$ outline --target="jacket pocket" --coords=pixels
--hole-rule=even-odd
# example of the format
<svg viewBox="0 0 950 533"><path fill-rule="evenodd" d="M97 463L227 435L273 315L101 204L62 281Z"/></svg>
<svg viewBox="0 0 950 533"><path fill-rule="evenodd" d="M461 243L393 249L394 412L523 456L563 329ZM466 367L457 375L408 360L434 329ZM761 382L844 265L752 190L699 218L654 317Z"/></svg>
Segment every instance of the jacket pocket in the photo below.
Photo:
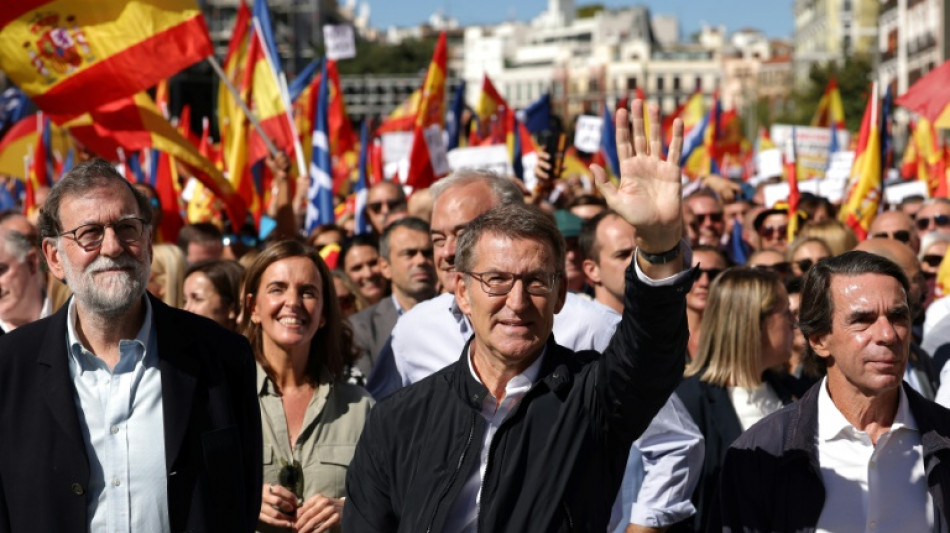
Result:
<svg viewBox="0 0 950 533"><path fill-rule="evenodd" d="M304 492L309 495L319 493L325 496L338 498L345 495L345 479L347 470L355 451L355 445L344 445L321 445L315 446L314 453L316 461L309 476L305 473Z"/></svg>

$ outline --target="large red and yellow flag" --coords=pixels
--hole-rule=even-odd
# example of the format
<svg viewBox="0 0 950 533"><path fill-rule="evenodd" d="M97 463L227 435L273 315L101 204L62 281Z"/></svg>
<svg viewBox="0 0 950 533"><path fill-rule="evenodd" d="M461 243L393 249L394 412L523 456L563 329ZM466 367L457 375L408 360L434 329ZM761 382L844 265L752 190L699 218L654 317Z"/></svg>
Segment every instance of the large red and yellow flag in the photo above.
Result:
<svg viewBox="0 0 950 533"><path fill-rule="evenodd" d="M413 143L410 151L407 184L416 189L426 188L446 173L447 169L442 168L442 162L433 163L433 156L444 159L444 153L432 154L433 150L444 150L442 143L442 132L444 128L445 110L445 89L447 62L447 52L446 35L443 31L440 35L422 87L421 99L413 129Z"/></svg>
<svg viewBox="0 0 950 533"><path fill-rule="evenodd" d="M0 69L42 109L52 114L69 116L88 111L143 90L212 54L213 50L202 13L194 0L6 0L0 3Z"/></svg>
<svg viewBox="0 0 950 533"><path fill-rule="evenodd" d="M376 130L376 135L380 135L391 132L407 132L412 130L415 122L421 100L422 90L417 88L413 93L394 110L380 125Z"/></svg>
<svg viewBox="0 0 950 533"><path fill-rule="evenodd" d="M829 82L822 97L819 101L814 117L812 118L811 125L818 127L833 127L837 129L845 129L845 117L840 93L836 79L832 78Z"/></svg>
<svg viewBox="0 0 950 533"><path fill-rule="evenodd" d="M151 148L171 155L181 164L187 167L201 183L210 188L224 203L235 228L239 228L247 212L247 207L217 167L198 152L197 148L170 124L147 93L142 92L130 97L121 99L74 118L52 117L92 152L107 159L117 160L119 148L129 153Z"/></svg>
<svg viewBox="0 0 950 533"><path fill-rule="evenodd" d="M944 150L939 144L939 138L933 125L926 117L920 116L916 122L911 128L912 134L907 145L902 162L901 173L905 179L915 178L927 184L931 197L946 197L948 192L945 171L945 157Z"/></svg>
<svg viewBox="0 0 950 533"><path fill-rule="evenodd" d="M264 131L278 149L289 153L293 152L294 138L293 131L275 73L267 58L262 36L254 28L251 13L243 0L239 7L233 32L224 66L224 71L259 121ZM264 140L250 123L224 82L219 85L218 99L219 129L222 139L222 150L228 177L235 189L258 219L262 213L263 205L262 195L251 175L251 166L268 156L268 149Z"/></svg>
<svg viewBox="0 0 950 533"><path fill-rule="evenodd" d="M874 82L866 108L855 152L855 157L844 202L839 212L839 219L853 229L862 241L867 237L867 232L877 213L883 191L881 155L881 141L879 127L878 85Z"/></svg>

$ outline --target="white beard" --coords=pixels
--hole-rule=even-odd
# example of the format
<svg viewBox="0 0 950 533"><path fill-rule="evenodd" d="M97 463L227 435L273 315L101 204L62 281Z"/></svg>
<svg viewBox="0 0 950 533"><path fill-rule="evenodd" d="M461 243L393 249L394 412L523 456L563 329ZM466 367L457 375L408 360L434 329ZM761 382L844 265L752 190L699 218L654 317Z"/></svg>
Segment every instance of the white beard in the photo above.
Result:
<svg viewBox="0 0 950 533"><path fill-rule="evenodd" d="M100 256L82 271L77 271L67 259L63 261L65 281L83 308L100 317L111 318L120 316L131 308L145 293L149 275L149 268L128 254L125 253L116 258ZM95 273L111 268L131 268L133 272ZM61 257L66 258L65 252L61 251Z"/></svg>

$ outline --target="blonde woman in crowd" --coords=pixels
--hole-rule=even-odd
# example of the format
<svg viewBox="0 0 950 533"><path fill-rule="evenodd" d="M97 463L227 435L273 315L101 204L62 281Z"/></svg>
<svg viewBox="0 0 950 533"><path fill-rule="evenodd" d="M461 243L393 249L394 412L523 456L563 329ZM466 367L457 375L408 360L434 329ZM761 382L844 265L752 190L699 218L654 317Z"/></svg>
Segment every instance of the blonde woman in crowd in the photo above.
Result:
<svg viewBox="0 0 950 533"><path fill-rule="evenodd" d="M171 307L182 308L183 304L183 292L182 287L187 266L183 252L178 246L171 244L154 244L152 248L152 256L150 277L147 289L155 296Z"/></svg>

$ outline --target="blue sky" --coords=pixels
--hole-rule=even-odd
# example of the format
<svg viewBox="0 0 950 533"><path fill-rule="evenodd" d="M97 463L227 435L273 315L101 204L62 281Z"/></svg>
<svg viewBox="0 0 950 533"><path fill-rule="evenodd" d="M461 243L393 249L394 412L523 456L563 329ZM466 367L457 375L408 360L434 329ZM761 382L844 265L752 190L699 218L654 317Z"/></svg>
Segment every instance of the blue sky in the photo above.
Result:
<svg viewBox="0 0 950 533"><path fill-rule="evenodd" d="M655 14L673 14L679 17L681 37L685 38L699 29L703 22L713 25L725 25L728 31L749 27L758 28L771 38L791 38L793 27L792 0L649 0L636 2L611 0L604 0L587 2L575 0L575 5L601 3L611 8L645 4ZM547 8L547 0L379 0L370 0L372 25L378 28L385 28L391 25L402 26L411 26L425 21L431 13L439 10L457 19L464 25L497 23L508 19L529 20Z"/></svg>

